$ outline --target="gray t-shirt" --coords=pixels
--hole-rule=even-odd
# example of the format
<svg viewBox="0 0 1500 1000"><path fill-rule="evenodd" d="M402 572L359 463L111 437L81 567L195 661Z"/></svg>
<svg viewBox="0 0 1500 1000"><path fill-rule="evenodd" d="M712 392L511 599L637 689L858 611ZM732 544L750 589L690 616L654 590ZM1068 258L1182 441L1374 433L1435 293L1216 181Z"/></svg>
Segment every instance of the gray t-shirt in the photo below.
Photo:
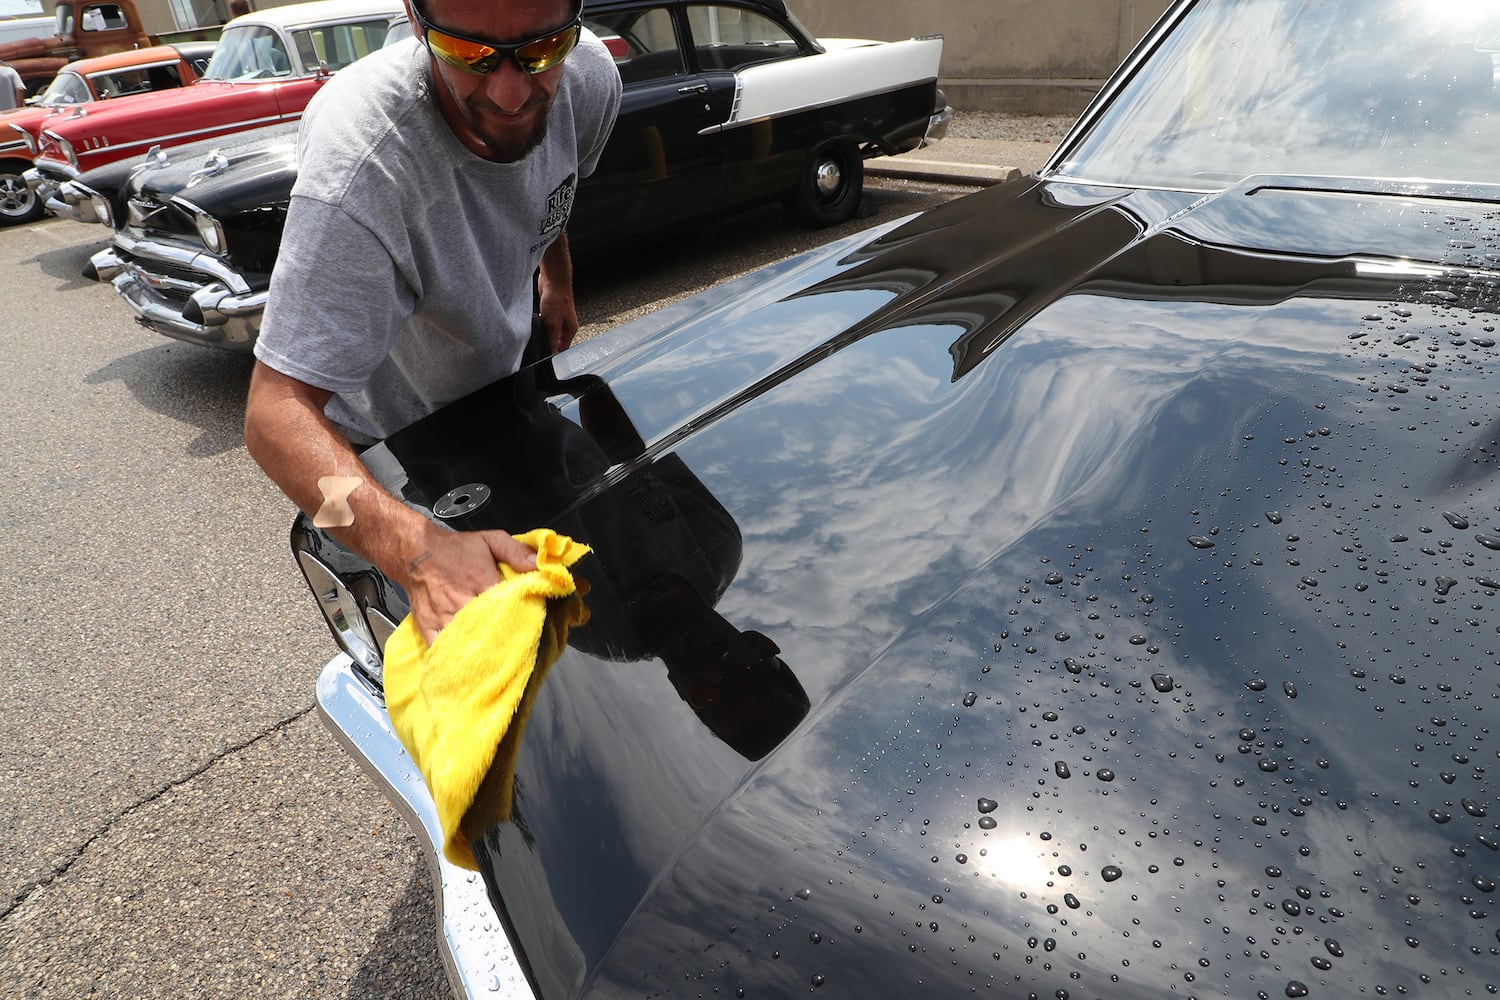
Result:
<svg viewBox="0 0 1500 1000"><path fill-rule="evenodd" d="M468 151L451 132L433 96L428 52L414 38L374 53L341 70L308 104L299 136L299 168L255 353L262 362L292 378L336 393L325 412L358 445L382 438L450 402L516 370L532 327L532 274L568 219L578 181L594 170L618 111L621 83L611 55L588 31L564 65L544 141L519 163L492 163Z"/></svg>
<svg viewBox="0 0 1500 1000"><path fill-rule="evenodd" d="M17 102L17 91L24 88L23 80L18 72L10 64L0 63L0 110L11 110L20 106Z"/></svg>

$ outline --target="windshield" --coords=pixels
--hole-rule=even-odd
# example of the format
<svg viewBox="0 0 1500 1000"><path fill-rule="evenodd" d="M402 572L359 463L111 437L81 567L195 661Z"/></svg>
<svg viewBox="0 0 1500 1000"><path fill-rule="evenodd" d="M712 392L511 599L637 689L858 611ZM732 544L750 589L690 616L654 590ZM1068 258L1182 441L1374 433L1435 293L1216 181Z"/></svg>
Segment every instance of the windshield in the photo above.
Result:
<svg viewBox="0 0 1500 1000"><path fill-rule="evenodd" d="M42 106L55 107L87 102L93 98L86 81L74 72L64 72L57 75L37 99L35 103Z"/></svg>
<svg viewBox="0 0 1500 1000"><path fill-rule="evenodd" d="M1424 179L1461 183L1496 183L1500 151L1500 91L1495 87L1496 53L1500 51L1500 0L1200 0L1148 61L1148 65L1119 92L1058 168L1059 175L1096 182L1215 191L1255 173Z"/></svg>
<svg viewBox="0 0 1500 1000"><path fill-rule="evenodd" d="M202 79L221 81L244 81L292 75L292 64L283 41L275 31L263 25L230 26L223 33Z"/></svg>

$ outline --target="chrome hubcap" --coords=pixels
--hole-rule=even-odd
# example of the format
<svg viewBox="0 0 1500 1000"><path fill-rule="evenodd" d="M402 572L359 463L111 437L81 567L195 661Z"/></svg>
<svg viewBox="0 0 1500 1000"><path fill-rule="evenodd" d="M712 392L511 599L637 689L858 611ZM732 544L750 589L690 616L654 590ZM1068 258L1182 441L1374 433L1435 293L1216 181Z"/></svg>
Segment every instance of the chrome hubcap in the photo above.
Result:
<svg viewBox="0 0 1500 1000"><path fill-rule="evenodd" d="M838 194L843 184L843 175L839 163L833 159L824 159L817 164L815 172L815 188L820 196L827 199L832 199Z"/></svg>
<svg viewBox="0 0 1500 1000"><path fill-rule="evenodd" d="M14 175L9 176L0 176L0 211L7 213L21 213L29 209L33 197L29 189L22 179Z"/></svg>

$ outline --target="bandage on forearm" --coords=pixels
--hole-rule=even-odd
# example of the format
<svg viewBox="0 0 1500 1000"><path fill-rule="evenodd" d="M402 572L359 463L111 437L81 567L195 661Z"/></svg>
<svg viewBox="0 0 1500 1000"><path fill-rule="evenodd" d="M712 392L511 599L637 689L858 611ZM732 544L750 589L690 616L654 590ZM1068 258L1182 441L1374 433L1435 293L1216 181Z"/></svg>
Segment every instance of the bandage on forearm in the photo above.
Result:
<svg viewBox="0 0 1500 1000"><path fill-rule="evenodd" d="M318 479L318 486L324 497L323 502L313 519L313 524L319 528L347 527L354 523L354 514L348 502L349 495L363 483L362 478L343 476L325 476Z"/></svg>

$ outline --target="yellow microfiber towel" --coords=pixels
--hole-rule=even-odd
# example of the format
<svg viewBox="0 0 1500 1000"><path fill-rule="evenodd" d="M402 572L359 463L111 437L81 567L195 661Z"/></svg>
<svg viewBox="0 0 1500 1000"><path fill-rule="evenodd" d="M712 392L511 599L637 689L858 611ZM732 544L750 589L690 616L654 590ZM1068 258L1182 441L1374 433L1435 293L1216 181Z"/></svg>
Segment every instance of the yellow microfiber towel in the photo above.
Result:
<svg viewBox="0 0 1500 1000"><path fill-rule="evenodd" d="M511 725L542 655L544 670L561 651L568 626L584 619L581 602L544 636L548 599L573 596L576 586L569 568L591 550L587 546L543 528L514 537L537 551L537 569L522 573L500 563L502 581L468 602L428 647L409 615L387 641L384 665L384 684L387 707L395 731L417 765L434 800L444 836L444 855L453 863L473 870L477 866L460 824Z"/></svg>

